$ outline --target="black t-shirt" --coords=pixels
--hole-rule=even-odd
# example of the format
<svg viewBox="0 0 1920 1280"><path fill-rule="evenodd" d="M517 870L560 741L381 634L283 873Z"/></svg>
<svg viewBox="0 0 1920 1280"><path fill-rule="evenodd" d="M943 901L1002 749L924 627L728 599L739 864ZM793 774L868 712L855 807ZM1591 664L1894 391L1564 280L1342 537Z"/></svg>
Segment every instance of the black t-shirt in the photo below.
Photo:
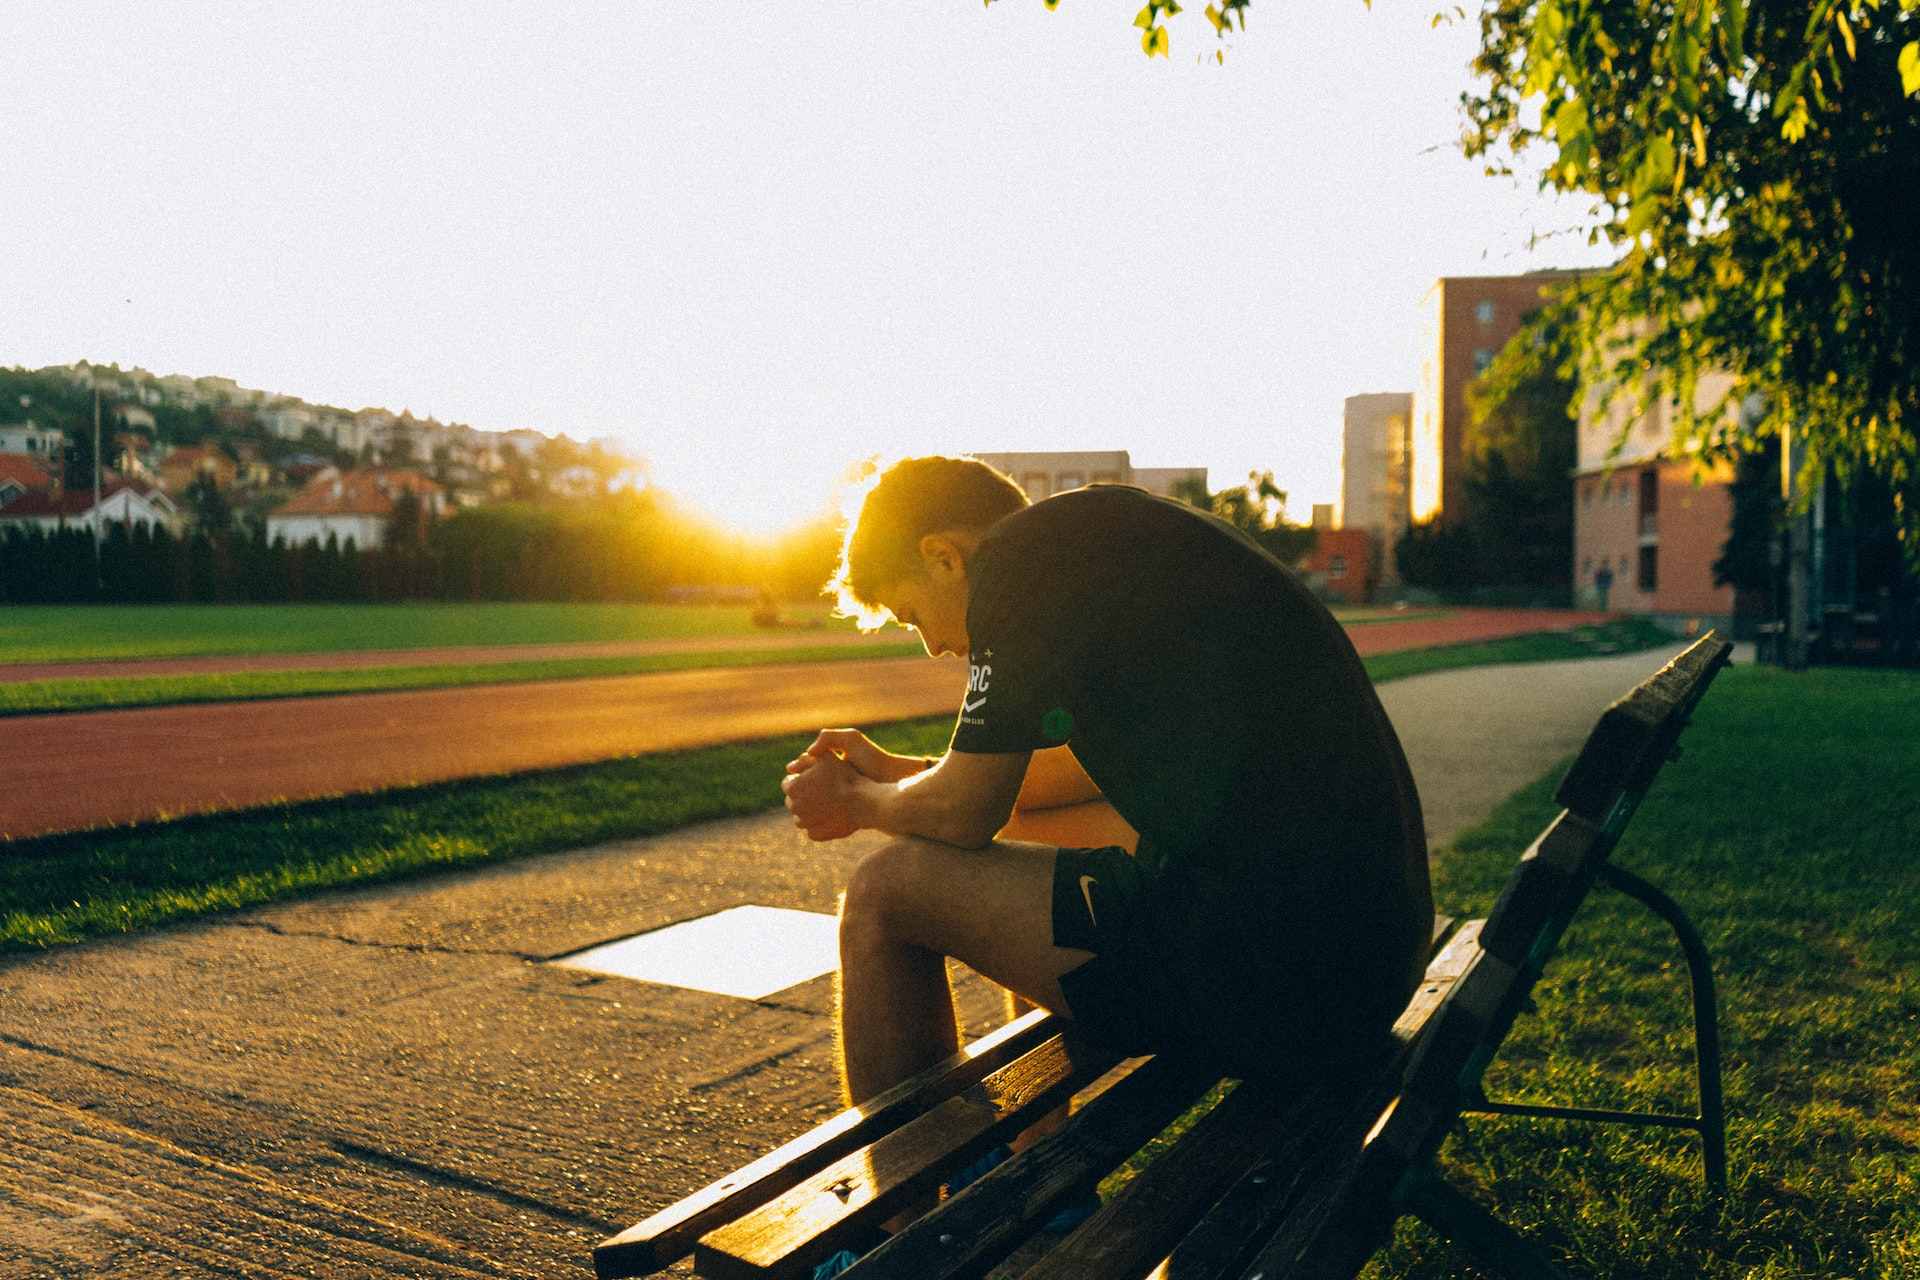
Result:
<svg viewBox="0 0 1920 1280"><path fill-rule="evenodd" d="M1159 872L1199 874L1219 885L1254 880L1334 921L1411 920L1426 897L1425 851L1417 798L1398 742L1345 631L1295 576L1242 532L1189 506L1130 487L1098 485L1053 497L1001 519L986 534L968 568L971 680L951 746L962 753L1008 753L1067 744L1109 801L1142 834L1140 857Z"/></svg>

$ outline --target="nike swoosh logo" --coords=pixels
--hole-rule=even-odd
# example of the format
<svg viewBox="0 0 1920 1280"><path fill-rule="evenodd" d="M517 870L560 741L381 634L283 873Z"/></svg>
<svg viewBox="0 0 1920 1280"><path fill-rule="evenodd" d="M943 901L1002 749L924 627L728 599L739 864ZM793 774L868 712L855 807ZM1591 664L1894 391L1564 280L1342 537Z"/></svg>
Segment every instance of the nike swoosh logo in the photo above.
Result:
<svg viewBox="0 0 1920 1280"><path fill-rule="evenodd" d="M1091 888L1096 882L1095 878L1089 875L1084 875L1079 878L1079 884L1088 909L1090 922L1097 926L1097 917L1091 892Z"/></svg>
<svg viewBox="0 0 1920 1280"><path fill-rule="evenodd" d="M984 695L978 699L970 702L963 699L962 712L971 712L983 705L986 699Z"/></svg>

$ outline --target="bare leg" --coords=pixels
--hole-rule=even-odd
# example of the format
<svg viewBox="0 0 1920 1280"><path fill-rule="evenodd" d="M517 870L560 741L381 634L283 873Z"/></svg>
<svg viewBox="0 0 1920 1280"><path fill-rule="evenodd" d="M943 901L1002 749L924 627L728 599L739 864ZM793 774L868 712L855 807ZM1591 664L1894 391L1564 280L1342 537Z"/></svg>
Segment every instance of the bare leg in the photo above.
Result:
<svg viewBox="0 0 1920 1280"><path fill-rule="evenodd" d="M843 900L841 922L840 1024L845 1087L849 1101L863 1100L952 1053L958 1042L943 957L954 956L993 980L1051 1009L1068 1012L1057 978L1090 957L1086 952L1051 945L1052 847L999 841L980 850L964 850L930 841L903 839L883 846L858 864Z"/></svg>

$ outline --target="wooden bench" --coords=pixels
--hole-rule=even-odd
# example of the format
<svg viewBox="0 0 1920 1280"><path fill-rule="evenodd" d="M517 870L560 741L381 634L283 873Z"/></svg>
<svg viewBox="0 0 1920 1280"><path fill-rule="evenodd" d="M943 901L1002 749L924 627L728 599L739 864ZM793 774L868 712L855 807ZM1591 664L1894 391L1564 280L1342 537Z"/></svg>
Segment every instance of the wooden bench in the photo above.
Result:
<svg viewBox="0 0 1920 1280"><path fill-rule="evenodd" d="M1608 857L1730 647L1712 632L1604 712L1556 795L1565 808L1526 851L1489 916L1438 932L1425 981L1396 1023L1390 1046L1366 1072L1304 1090L1242 1080L1071 1234L1048 1238L1039 1229L1060 1202L1109 1173L1208 1093L1218 1078L1170 1055L1121 1062L1077 1040L1073 1027L1038 1010L969 1045L953 1058L832 1120L597 1246L593 1259L599 1277L648 1275L692 1254L696 1272L710 1278L807 1276L820 1260L873 1234L876 1226L1073 1095L1080 1102L1067 1126L1005 1162L861 1259L849 1276L920 1280L981 1275L1014 1256L1014 1273L1035 1278L1352 1276L1385 1239L1399 1215L1413 1213L1512 1276L1554 1276L1544 1256L1438 1175L1436 1148L1463 1112L1483 1111L1688 1128L1702 1135L1708 1185L1724 1188L1726 1167L1714 997L1705 948L1679 908L1655 887L1608 862ZM1488 1103L1479 1081L1588 890L1598 880L1630 894L1666 918L1679 936L1693 981L1700 1110L1693 1117Z"/></svg>

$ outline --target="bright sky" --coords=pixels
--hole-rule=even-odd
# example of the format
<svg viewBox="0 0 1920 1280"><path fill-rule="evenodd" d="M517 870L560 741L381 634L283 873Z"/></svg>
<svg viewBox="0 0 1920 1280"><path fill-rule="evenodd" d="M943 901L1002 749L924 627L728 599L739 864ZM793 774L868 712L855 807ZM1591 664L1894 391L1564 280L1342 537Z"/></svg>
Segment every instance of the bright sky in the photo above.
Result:
<svg viewBox="0 0 1920 1280"><path fill-rule="evenodd" d="M1222 67L1200 1L1173 22L1173 58L1143 60L1127 6L1084 0L886 5L829 0L801 4L193 3L61 3L0 7L0 365L104 361L238 381L351 408L377 404L476 426L619 436L652 462L659 483L770 525L817 504L847 462L873 452L1128 448L1137 466L1207 465L1215 488L1270 467L1301 517L1337 490L1343 397L1416 385L1420 299L1434 277L1598 263L1581 235L1528 240L1576 224L1578 209L1548 207L1527 181L1486 178L1455 146L1475 23L1430 27L1437 1L1257 2Z"/></svg>

